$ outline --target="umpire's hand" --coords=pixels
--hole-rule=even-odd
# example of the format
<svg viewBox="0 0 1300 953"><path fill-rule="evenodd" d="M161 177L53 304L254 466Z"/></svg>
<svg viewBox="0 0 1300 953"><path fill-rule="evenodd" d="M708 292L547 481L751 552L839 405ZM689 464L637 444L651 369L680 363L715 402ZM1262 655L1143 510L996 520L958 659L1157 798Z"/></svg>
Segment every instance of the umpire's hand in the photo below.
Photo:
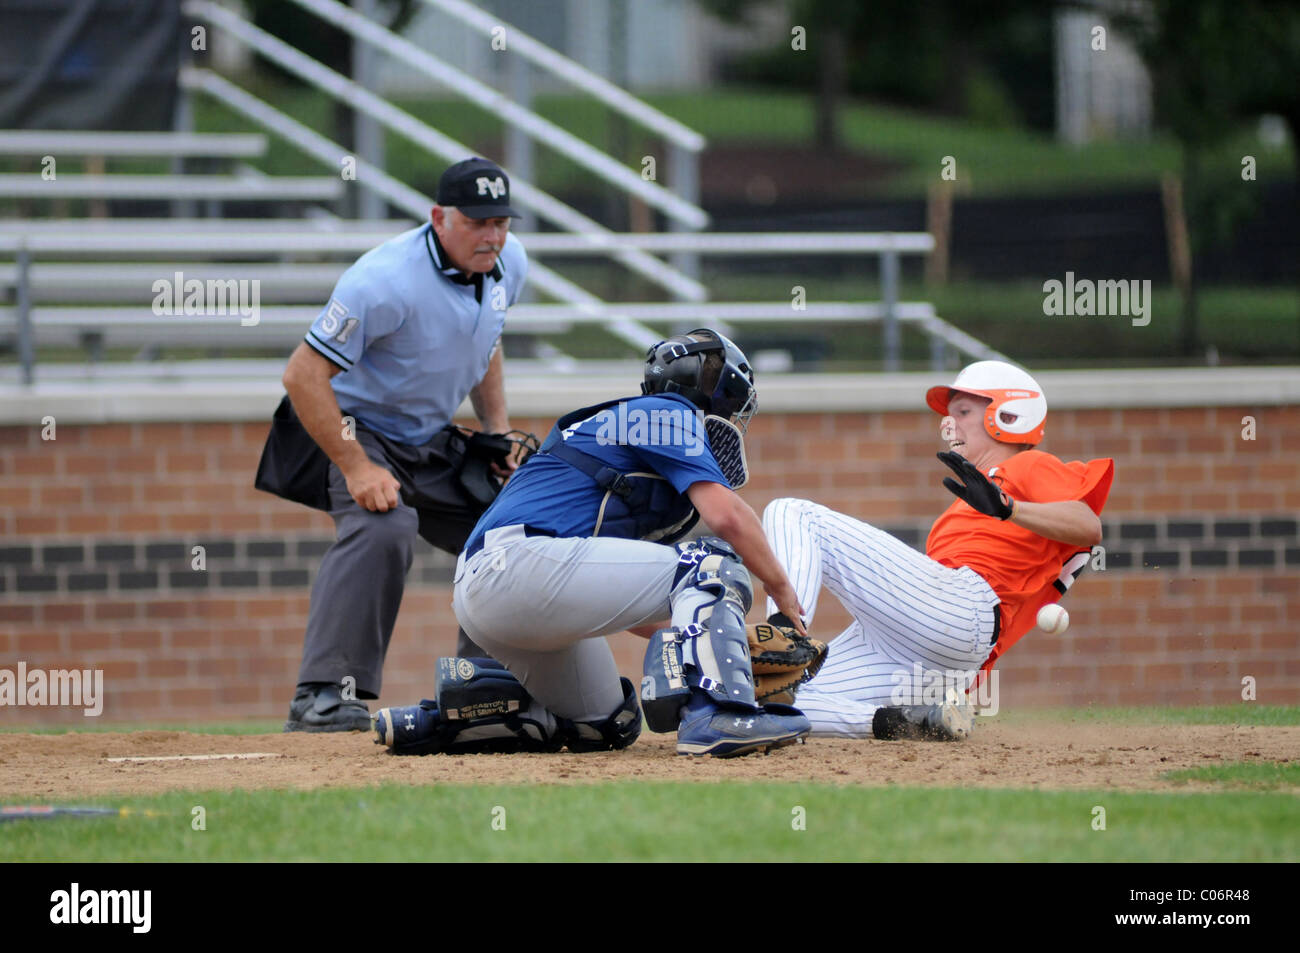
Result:
<svg viewBox="0 0 1300 953"><path fill-rule="evenodd" d="M348 491L357 504L367 510L374 512L386 512L397 507L399 502L400 483L388 470L367 459L344 474Z"/></svg>
<svg viewBox="0 0 1300 953"><path fill-rule="evenodd" d="M517 456L520 448L516 447L512 451L510 456L506 457L504 463L500 464L494 461L490 463L490 467L493 474L504 481L508 479L518 468Z"/></svg>

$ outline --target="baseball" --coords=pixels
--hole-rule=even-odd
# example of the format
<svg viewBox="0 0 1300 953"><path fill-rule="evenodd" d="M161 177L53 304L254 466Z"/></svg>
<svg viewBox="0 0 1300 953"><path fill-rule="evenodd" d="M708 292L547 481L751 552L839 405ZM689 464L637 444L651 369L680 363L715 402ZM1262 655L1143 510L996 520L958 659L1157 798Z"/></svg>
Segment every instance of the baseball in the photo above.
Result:
<svg viewBox="0 0 1300 953"><path fill-rule="evenodd" d="M1062 634L1067 630L1070 621L1068 612L1058 604L1050 603L1039 609L1037 616L1037 624L1040 629L1049 634L1056 635Z"/></svg>

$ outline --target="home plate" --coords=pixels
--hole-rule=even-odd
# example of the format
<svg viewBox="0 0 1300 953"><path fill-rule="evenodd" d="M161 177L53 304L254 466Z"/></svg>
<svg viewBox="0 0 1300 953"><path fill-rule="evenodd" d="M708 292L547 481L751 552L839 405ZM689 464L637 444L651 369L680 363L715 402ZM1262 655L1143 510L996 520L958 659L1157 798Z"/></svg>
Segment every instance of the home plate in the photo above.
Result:
<svg viewBox="0 0 1300 953"><path fill-rule="evenodd" d="M112 757L104 759L109 762L153 762L186 761L227 760L269 758L284 756L279 753L253 753L206 754L188 755L154 756Z"/></svg>

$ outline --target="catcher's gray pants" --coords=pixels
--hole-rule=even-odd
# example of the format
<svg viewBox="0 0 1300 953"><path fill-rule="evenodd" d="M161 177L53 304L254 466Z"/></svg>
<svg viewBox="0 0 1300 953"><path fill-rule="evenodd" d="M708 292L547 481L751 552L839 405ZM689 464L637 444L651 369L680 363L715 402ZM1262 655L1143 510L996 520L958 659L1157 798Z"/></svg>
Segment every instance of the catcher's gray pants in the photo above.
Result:
<svg viewBox="0 0 1300 953"><path fill-rule="evenodd" d="M386 512L372 512L358 505L349 494L342 472L331 462L329 469L330 513L336 524L336 541L324 555L313 586L298 683L319 682L339 683L347 676L354 678L358 698L377 698L381 689L383 664L399 609L417 535L449 553L459 553L476 521L476 515L452 502L444 485L450 478L445 461L425 448L408 447L379 439L360 428L355 435L372 461L390 470L403 486L399 506ZM478 656L487 654L461 634L457 655Z"/></svg>
<svg viewBox="0 0 1300 953"><path fill-rule="evenodd" d="M814 735L871 737L871 721L878 706L923 703L926 685L952 681L963 692L991 651L1000 599L984 579L969 568L949 569L876 527L807 500L786 498L773 501L763 512L763 529L779 562L790 576L811 627L822 585L836 596L856 621L830 643L827 659L816 677L797 692L795 704L812 721ZM769 614L776 606L768 600Z"/></svg>
<svg viewBox="0 0 1300 953"><path fill-rule="evenodd" d="M504 663L538 701L558 716L577 721L603 722L624 699L612 653L604 637L636 625L670 619L670 596L680 556L674 547L650 542L608 538L525 537L522 527L506 527L491 531L482 550L458 562L453 602L457 618L468 635Z"/></svg>

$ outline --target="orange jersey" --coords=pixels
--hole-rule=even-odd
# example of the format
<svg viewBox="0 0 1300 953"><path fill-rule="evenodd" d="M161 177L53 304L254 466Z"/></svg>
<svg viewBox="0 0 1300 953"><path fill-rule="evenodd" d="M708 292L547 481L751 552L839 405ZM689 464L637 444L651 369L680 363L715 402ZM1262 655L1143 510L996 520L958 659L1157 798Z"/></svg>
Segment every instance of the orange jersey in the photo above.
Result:
<svg viewBox="0 0 1300 953"><path fill-rule="evenodd" d="M1019 526L980 513L958 498L934 523L927 540L927 556L950 568L969 567L985 579L1001 600L1000 637L984 667L989 669L994 661L1034 625L1039 607L1060 597L1053 585L1066 561L1082 547L1045 538ZM990 469L987 475L1014 499L1038 503L1076 500L1084 502L1099 516L1107 499L1113 479L1114 460L1107 458L1086 462L1074 461L1067 463L1044 451L1027 450Z"/></svg>

